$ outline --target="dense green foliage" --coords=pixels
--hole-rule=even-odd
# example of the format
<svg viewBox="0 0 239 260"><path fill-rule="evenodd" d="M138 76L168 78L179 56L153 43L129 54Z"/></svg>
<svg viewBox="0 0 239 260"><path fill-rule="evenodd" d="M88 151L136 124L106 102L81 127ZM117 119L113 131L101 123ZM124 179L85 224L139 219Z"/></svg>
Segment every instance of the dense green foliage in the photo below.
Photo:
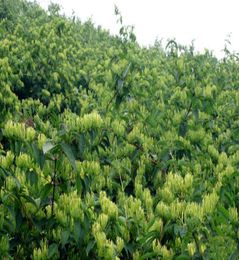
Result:
<svg viewBox="0 0 239 260"><path fill-rule="evenodd" d="M0 0L0 215L0 259L187 259L237 259L239 255L239 225L238 218L239 184L239 72L238 57L227 52L224 59L218 60L209 52L196 54L192 46L187 48L170 41L165 51L158 43L147 49L138 46L131 28L123 26L120 14L116 11L121 27L119 36L114 37L100 28L95 28L91 22L82 23L74 17L67 18L59 14L58 5L51 5L47 13L36 4L18 0Z"/></svg>

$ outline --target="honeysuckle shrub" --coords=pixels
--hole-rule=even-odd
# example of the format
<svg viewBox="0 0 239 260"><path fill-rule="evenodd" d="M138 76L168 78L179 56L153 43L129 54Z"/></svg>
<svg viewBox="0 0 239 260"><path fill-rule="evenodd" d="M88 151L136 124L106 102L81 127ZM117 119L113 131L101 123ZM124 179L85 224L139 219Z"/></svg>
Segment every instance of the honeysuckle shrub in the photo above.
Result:
<svg viewBox="0 0 239 260"><path fill-rule="evenodd" d="M238 56L225 49L225 57L219 60L208 51L196 53L192 46L184 47L171 40L165 50L157 41L153 47L143 48L137 44L131 27L124 26L118 8L116 12L121 28L118 36L112 36L100 27L96 28L90 21L83 23L78 18L61 16L59 6L52 4L46 12L36 4L20 0L5 0L0 3L0 210L0 254L2 259L237 259L239 255L238 205L239 197L239 133L238 129L239 95Z"/></svg>

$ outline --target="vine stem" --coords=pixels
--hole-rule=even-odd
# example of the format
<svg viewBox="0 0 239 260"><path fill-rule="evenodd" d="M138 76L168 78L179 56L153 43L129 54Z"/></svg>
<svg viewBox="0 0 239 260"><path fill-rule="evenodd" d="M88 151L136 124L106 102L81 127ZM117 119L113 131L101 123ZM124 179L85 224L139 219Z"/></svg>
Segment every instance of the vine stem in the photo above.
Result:
<svg viewBox="0 0 239 260"><path fill-rule="evenodd" d="M54 204L55 198L56 182L56 171L57 173L56 168L57 161L55 157L54 160L54 172L52 180L53 187L52 202L51 214L53 217L54 213Z"/></svg>

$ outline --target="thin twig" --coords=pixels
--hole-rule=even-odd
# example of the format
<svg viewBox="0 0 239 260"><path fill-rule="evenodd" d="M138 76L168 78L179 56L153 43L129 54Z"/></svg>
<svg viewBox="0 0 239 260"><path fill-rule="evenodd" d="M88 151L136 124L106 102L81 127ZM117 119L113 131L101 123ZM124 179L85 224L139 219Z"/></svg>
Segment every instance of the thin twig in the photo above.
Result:
<svg viewBox="0 0 239 260"><path fill-rule="evenodd" d="M55 198L56 182L56 171L57 173L56 168L57 161L55 157L54 159L54 172L52 180L53 185L53 189L52 202L51 214L53 217L54 213L54 204Z"/></svg>

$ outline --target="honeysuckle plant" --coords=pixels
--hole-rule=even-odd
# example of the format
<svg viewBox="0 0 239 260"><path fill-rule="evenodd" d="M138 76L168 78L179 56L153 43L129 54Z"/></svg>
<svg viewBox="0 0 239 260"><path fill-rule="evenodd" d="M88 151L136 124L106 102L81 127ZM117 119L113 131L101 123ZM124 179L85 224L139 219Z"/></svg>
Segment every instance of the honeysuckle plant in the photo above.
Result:
<svg viewBox="0 0 239 260"><path fill-rule="evenodd" d="M238 107L239 103L238 86L238 55L230 52L227 45L224 59L219 60L210 51L195 53L194 46L182 46L172 39L165 50L158 41L153 47L143 48L138 45L132 27L124 25L120 12L116 7L115 12L120 28L119 36L112 36L100 27L96 28L92 21L82 22L77 18L61 15L59 6L52 4L46 12L37 3L29 3L24 0L7 0L0 3L0 220L0 254L3 259L184 259L237 259L239 254L238 244L239 238L238 212L239 176L238 172L239 156Z"/></svg>

